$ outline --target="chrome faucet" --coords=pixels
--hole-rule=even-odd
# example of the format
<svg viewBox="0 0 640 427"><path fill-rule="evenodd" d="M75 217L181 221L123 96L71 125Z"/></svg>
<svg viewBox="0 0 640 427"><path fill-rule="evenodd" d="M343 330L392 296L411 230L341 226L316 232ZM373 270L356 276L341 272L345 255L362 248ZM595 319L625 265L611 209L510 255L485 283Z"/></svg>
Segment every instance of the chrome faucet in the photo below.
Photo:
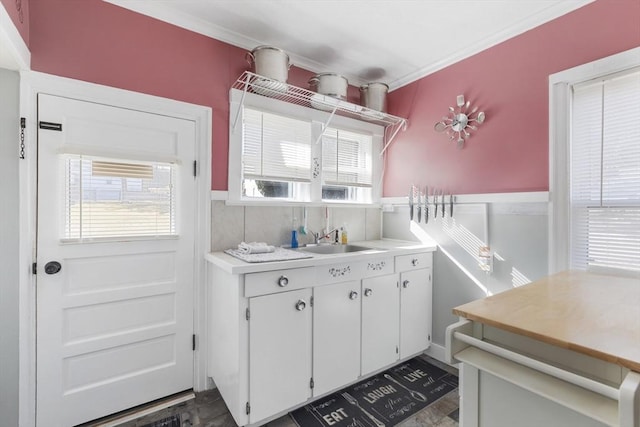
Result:
<svg viewBox="0 0 640 427"><path fill-rule="evenodd" d="M336 228L332 230L321 236L320 233L314 233L315 242L316 244L320 244L322 240L328 237L330 237L331 234L336 233L335 242L339 241L338 240L337 236L338 228Z"/></svg>

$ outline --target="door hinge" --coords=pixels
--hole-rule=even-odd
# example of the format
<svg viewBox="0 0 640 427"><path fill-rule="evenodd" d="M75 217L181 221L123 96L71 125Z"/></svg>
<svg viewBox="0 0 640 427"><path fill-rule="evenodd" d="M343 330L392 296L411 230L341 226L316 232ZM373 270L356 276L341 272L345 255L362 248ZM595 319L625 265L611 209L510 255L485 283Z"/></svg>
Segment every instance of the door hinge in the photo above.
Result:
<svg viewBox="0 0 640 427"><path fill-rule="evenodd" d="M399 348L400 347L396 346L396 354L399 354Z"/></svg>
<svg viewBox="0 0 640 427"><path fill-rule="evenodd" d="M429 343L431 341L431 337L429 333L428 338Z"/></svg>
<svg viewBox="0 0 640 427"><path fill-rule="evenodd" d="M429 281L431 281L431 274L429 274Z"/></svg>
<svg viewBox="0 0 640 427"><path fill-rule="evenodd" d="M32 274L36 275L37 273L37 264L38 263L34 262L32 264Z"/></svg>
<svg viewBox="0 0 640 427"><path fill-rule="evenodd" d="M58 123L54 123L50 122L40 121L39 124L39 128L42 129L47 130L62 131L62 124Z"/></svg>
<svg viewBox="0 0 640 427"><path fill-rule="evenodd" d="M314 298L315 297L311 296L310 301L310 307L313 307L314 305Z"/></svg>
<svg viewBox="0 0 640 427"><path fill-rule="evenodd" d="M398 289L400 286L399 285L399 281L396 282Z"/></svg>
<svg viewBox="0 0 640 427"><path fill-rule="evenodd" d="M194 333L192 336L192 350L195 351L196 349L196 336Z"/></svg>
<svg viewBox="0 0 640 427"><path fill-rule="evenodd" d="M250 309L248 308L246 308L246 320L248 321L250 318Z"/></svg>
<svg viewBox="0 0 640 427"><path fill-rule="evenodd" d="M313 389L314 387L314 381L313 376L310 380L310 388Z"/></svg>
<svg viewBox="0 0 640 427"><path fill-rule="evenodd" d="M26 118L22 117L20 119L20 151L19 158L21 159L25 159L25 134L26 122Z"/></svg>
<svg viewBox="0 0 640 427"><path fill-rule="evenodd" d="M250 408L251 410L250 405L248 401L246 404L246 413L247 415L250 414Z"/></svg>
<svg viewBox="0 0 640 427"><path fill-rule="evenodd" d="M198 177L197 176L198 169L197 162L195 159L193 162L193 173L194 177Z"/></svg>

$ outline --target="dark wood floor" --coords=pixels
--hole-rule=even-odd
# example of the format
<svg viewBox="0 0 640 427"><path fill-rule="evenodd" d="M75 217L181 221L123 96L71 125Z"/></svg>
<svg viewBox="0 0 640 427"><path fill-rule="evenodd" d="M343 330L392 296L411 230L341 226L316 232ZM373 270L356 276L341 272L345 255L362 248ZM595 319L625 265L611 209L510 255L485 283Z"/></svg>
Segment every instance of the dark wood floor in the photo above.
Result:
<svg viewBox="0 0 640 427"><path fill-rule="evenodd" d="M120 427L142 427L167 418L180 413L180 422L179 427L237 427L218 391L213 390L197 393L195 399L173 406L135 420L126 422L118 425ZM400 424L399 427L429 426L436 427L457 427L459 400L458 389L452 391L439 400ZM289 415L285 415L280 418L268 423L265 427L298 427ZM428 362L457 375L456 369L430 358L423 356ZM105 424L105 422L90 424L91 427L98 427ZM176 425L167 424L171 427L176 427Z"/></svg>

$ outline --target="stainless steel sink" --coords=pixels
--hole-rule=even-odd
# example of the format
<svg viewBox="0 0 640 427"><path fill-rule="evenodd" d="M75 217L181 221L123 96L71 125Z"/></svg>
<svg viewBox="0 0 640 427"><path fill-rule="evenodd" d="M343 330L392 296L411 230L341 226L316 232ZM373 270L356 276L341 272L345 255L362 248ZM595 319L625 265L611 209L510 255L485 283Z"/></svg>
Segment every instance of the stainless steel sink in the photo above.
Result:
<svg viewBox="0 0 640 427"><path fill-rule="evenodd" d="M370 250L376 250L373 248L356 245L341 245L337 244L335 245L327 245L309 246L301 247L300 250L313 253L320 254L334 254L345 253L358 252Z"/></svg>

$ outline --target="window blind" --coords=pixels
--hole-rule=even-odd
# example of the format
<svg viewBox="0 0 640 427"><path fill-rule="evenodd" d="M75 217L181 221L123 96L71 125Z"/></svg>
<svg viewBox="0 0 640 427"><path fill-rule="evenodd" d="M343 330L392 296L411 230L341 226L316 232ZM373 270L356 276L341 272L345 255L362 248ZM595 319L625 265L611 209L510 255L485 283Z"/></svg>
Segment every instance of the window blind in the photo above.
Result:
<svg viewBox="0 0 640 427"><path fill-rule="evenodd" d="M93 159L75 155L66 155L64 159L64 224L61 238L65 240L80 241L87 239L111 239L137 237L152 237L176 235L176 222L175 165L159 163L132 163L107 161L100 159Z"/></svg>
<svg viewBox="0 0 640 427"><path fill-rule="evenodd" d="M571 267L581 269L619 269L640 272L640 70L574 86L572 94L570 189L570 218L571 224L570 253Z"/></svg>
<svg viewBox="0 0 640 427"><path fill-rule="evenodd" d="M338 185L372 187L372 137L368 135L330 128L324 132L322 139L322 166L324 183L330 185Z"/></svg>
<svg viewBox="0 0 640 427"><path fill-rule="evenodd" d="M298 181L309 182L311 178L311 123L304 121L268 113L244 107L244 132L242 157L244 178L272 181Z"/></svg>

